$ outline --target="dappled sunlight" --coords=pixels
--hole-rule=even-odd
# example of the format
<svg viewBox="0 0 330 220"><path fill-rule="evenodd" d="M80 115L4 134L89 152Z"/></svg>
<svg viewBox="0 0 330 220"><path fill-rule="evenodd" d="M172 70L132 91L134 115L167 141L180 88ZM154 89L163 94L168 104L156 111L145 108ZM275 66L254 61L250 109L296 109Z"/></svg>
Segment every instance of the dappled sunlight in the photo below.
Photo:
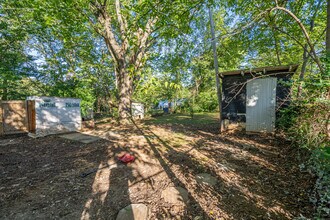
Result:
<svg viewBox="0 0 330 220"><path fill-rule="evenodd" d="M0 124L1 122L0 131L0 135L2 132L6 134L23 133L28 131L28 122L26 116L26 105L25 101L1 101L0 106Z"/></svg>
<svg viewBox="0 0 330 220"><path fill-rule="evenodd" d="M276 147L271 145L274 141L275 140L269 139L269 135L264 138L268 139L268 143L265 143L265 139L263 139L263 143L258 142L258 140L257 139L249 138L245 138L244 136L239 139L235 136L226 136L225 139L229 140L234 141L239 144L244 145L255 148L262 149L263 152L272 153L274 152L271 150L276 150Z"/></svg>
<svg viewBox="0 0 330 220"><path fill-rule="evenodd" d="M131 165L133 179L127 182L132 191L140 189L142 183L146 183L152 190L157 184L155 180L161 178L170 178L172 183L185 188L188 192L191 203L185 205L185 210L190 210L192 204L198 204L199 209L203 211L203 215L212 218L221 217L227 219L239 217L242 213L249 213L256 217L289 218L293 216L286 202L282 202L276 194L278 189L273 186L267 187L275 180L279 186L285 184L283 177L275 177L282 174L277 172L285 172L277 163L278 148L273 145L275 141L267 137L241 136L229 135L221 136L215 135L213 131L203 130L188 131L174 130L166 126L149 126L149 128L143 127L143 135L133 135L127 136L125 132L113 131L122 138L111 137L112 141L123 147L128 146L137 157L135 163ZM209 173L218 179L218 184L213 187L196 182L195 175L199 173ZM135 200L142 196L130 195L131 200ZM234 202L239 206L234 208ZM206 198L212 198L211 202Z"/></svg>
<svg viewBox="0 0 330 220"><path fill-rule="evenodd" d="M293 217L293 216L288 213L283 207L283 205L277 204L273 205L275 206L271 206L267 208L269 211L274 213L280 215L284 216L289 219Z"/></svg>
<svg viewBox="0 0 330 220"><path fill-rule="evenodd" d="M235 170L229 169L223 169L223 167L218 168L215 164L212 164L211 169L214 173L221 181L221 185L223 185L229 190L230 194L234 195L236 197L240 197L245 199L243 200L241 199L242 204L249 203L255 203L255 208L262 210L267 210L267 212L272 212L276 215L280 214L284 216L288 214L285 212L281 213L277 211L273 211L273 210L268 203L269 198L264 196L264 192L255 191L255 186L259 184L251 178L254 176L250 177L243 176ZM226 202L230 197L225 198L219 194L219 199L220 204ZM283 204L278 202L278 208L279 206L283 212ZM212 191L211 195L214 194L213 189L208 189Z"/></svg>
<svg viewBox="0 0 330 220"><path fill-rule="evenodd" d="M91 198L89 198L85 204L84 209L81 215L81 220L86 220L90 219L90 215L89 212L91 208L92 203L97 203L101 205L103 205L103 204L108 193L109 187L110 182L109 184L110 169L100 169L103 167L107 164L105 163L100 163L99 168L99 170L96 172L92 186L92 193ZM109 163L113 163L115 161L111 160L110 159Z"/></svg>
<svg viewBox="0 0 330 220"><path fill-rule="evenodd" d="M193 176L189 175L179 179L183 182L182 183L191 185L189 191L204 210L209 210L212 205L225 218L236 218L240 213L226 213L226 209L230 209L232 201L237 201L239 206L245 206L246 210L254 211L256 216L263 216L281 218L292 218L293 216L286 205L279 200L275 199L277 195L268 194L272 191L268 187L268 175L278 175L278 169L282 172L282 168L279 168L277 163L273 163L273 159L269 160L273 156L278 157L277 148L266 143L259 143L257 140L227 136L223 138L215 136L211 133L198 130L201 136L192 136L182 130L182 134L186 134L186 143L179 148L174 148L176 142L181 141L174 132L163 127L157 127L152 130L157 137L160 148L167 148L164 152L164 158L173 170L183 172L187 171L192 172L203 172L207 171L217 177L220 182L220 192L216 187L206 186L192 187L192 185L198 186ZM205 199L206 194L210 198L216 196L216 199L212 199L212 203L207 202ZM280 185L283 179L275 179ZM205 207L205 203L210 205Z"/></svg>
<svg viewBox="0 0 330 220"><path fill-rule="evenodd" d="M97 172L96 173L92 187L92 192L95 197L96 194L99 200L103 204L109 188L109 183L110 169L100 169L101 168L105 166L105 164L101 163ZM112 161L110 163L114 161L112 159Z"/></svg>
<svg viewBox="0 0 330 220"><path fill-rule="evenodd" d="M186 115L179 115L175 117L178 119L190 119L192 118Z"/></svg>
<svg viewBox="0 0 330 220"><path fill-rule="evenodd" d="M173 166L169 160L169 158L164 155L162 155L160 151L158 149L159 146L163 145L163 147L167 148L168 146L157 136L150 130L140 129L142 130L140 130L146 139L154 154L160 163L166 174L176 186L177 183L180 186L186 186L185 182L181 177L176 174L177 173ZM192 201L193 205L197 206L200 210L200 214L208 216L206 209L200 206L200 204L197 199L192 193L192 190L188 187L184 187L186 191L187 190L189 197ZM185 202L185 206L191 205ZM153 138L149 137L153 136Z"/></svg>
<svg viewBox="0 0 330 220"><path fill-rule="evenodd" d="M276 148L269 145L257 143L256 141L251 140L247 140L243 138L232 137L228 136L222 137L213 137L212 133L201 131L197 131L202 134L207 135L206 137L202 136L197 138L203 141L203 147L198 148L202 151L206 151L211 152L215 150L215 149L232 153L234 158L237 160L242 160L249 161L249 164L253 162L257 163L266 169L269 169L273 171L277 171L277 167L269 161L263 158L266 156L270 155L279 156L271 150Z"/></svg>
<svg viewBox="0 0 330 220"><path fill-rule="evenodd" d="M258 156L251 154L248 150L242 149L240 149L240 152L237 152L237 150L229 147L229 149L227 146L227 150L232 153L231 157L235 160L247 161L248 165L253 166L254 166L254 163L258 164L261 167L265 169L268 169L272 171L276 171L277 168L271 163L268 161ZM222 148L217 148L220 149ZM223 149L224 151L224 148Z"/></svg>
<svg viewBox="0 0 330 220"><path fill-rule="evenodd" d="M89 210L91 207L91 205L93 201L94 200L90 198L85 204L84 209L81 215L81 218L79 219L84 220L88 220L90 219Z"/></svg>
<svg viewBox="0 0 330 220"><path fill-rule="evenodd" d="M76 140L63 139L57 136L34 139L3 146L10 149L8 164L14 164L11 169L15 170L11 175L23 169L25 174L30 175L32 167L45 174L45 178L33 176L38 181L38 187L33 187L29 195L44 195L55 203L50 208L53 213L57 213L69 204L68 208L56 216L60 218L77 219L115 219L120 210L132 204L143 204L150 210L150 219L172 219L176 217L187 219L241 219L247 216L253 219L290 219L302 213L306 216L310 209L304 204L306 197L305 192L311 177L306 174L300 174L295 161L290 161L284 157L278 157L278 154L292 153L287 144L277 144L282 140L267 136L229 135L218 136L213 130L204 129L186 130L180 126L145 126L140 124L117 127L111 124L102 124L102 127L83 134L102 138L92 143L82 143ZM19 155L14 148L19 144L23 156L31 159L25 161L30 164L17 169ZM124 164L118 161L118 157L127 153L135 157L134 163ZM7 180L12 188L17 187L16 181ZM35 199L34 206L39 203ZM25 185L31 184L26 180Z"/></svg>
<svg viewBox="0 0 330 220"><path fill-rule="evenodd" d="M197 152L202 155L203 155L201 159L206 161L210 158L201 152L215 152L215 150L221 150L216 152L219 153L224 152L228 153L232 153L232 157L237 160L248 161L250 163L254 162L258 164L267 169L274 171L276 171L276 167L268 161L259 156L260 154L255 155L251 153L251 152L244 148L239 148L233 144L229 145L222 142L218 140L213 140L205 139L202 143L204 147L198 146L200 151L195 151L195 155ZM163 136L165 140L170 136L168 143L174 145L178 142L183 142L181 137L177 138L173 132L171 133L163 129L157 129L156 131L158 135ZM186 145L192 144L195 145L196 139L186 137L184 141ZM251 148L255 146L248 145ZM237 150L237 149L239 149L239 155ZM234 143L240 143L239 141ZM210 134L206 132L202 132L205 133ZM180 145L183 147L185 145Z"/></svg>

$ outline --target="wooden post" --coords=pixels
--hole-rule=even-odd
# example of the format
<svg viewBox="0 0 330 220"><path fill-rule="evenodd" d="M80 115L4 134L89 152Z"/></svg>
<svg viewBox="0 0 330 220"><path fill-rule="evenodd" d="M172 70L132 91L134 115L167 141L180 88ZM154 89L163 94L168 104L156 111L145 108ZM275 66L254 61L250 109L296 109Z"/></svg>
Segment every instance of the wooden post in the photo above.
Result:
<svg viewBox="0 0 330 220"><path fill-rule="evenodd" d="M36 120L35 105L35 101L33 100L28 100L27 103L27 109L28 125L28 131L31 133L35 133L36 131Z"/></svg>
<svg viewBox="0 0 330 220"><path fill-rule="evenodd" d="M211 8L209 8L209 16L211 29L212 43L213 52L214 62L215 72L216 84L218 101L219 109L219 115L220 129L220 133L221 133L223 129L222 110L222 80L219 76L218 61L216 47L215 34L214 27L214 23L213 19L212 12Z"/></svg>

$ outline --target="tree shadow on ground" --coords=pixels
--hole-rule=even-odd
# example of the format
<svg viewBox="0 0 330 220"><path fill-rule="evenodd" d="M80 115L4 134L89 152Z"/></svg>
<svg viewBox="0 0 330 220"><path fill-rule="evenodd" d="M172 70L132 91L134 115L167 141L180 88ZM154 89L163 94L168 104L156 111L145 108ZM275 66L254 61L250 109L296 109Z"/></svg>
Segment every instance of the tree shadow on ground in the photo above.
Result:
<svg viewBox="0 0 330 220"><path fill-rule="evenodd" d="M192 194L201 196L195 196L196 202L200 203L202 207L208 206L208 211L212 205L216 209L220 209L219 213L223 213L218 216L223 217L238 219L247 217L253 219L289 219L301 213L308 217L312 212L312 208L308 202L308 197L304 190L306 190L311 182L308 175L301 174L297 168L292 169L291 165L297 165L297 161L288 162L282 157L278 151L278 146L270 146L275 138L266 139L266 143L258 135L252 136L246 136L237 139L230 137L214 135L212 133L201 130L188 131L175 128L176 133L179 131L186 135L198 136L200 140L190 145L192 146L189 150L182 152L171 147L170 141L163 140L151 130L146 129L149 136L154 135L157 139L167 150L163 156L168 162L169 166L177 165L182 173L188 172L193 175L202 172L207 172L218 178L219 183L212 187L199 184L195 191ZM213 198L213 202L202 201L198 198L206 197ZM195 157L191 152L196 151L203 157ZM285 149L280 149L281 154ZM202 161L204 156L207 161ZM190 182L195 181L190 177ZM250 142L245 144L246 139ZM259 145L264 145L262 149ZM170 128L166 125L166 129ZM215 216L207 216L211 218Z"/></svg>
<svg viewBox="0 0 330 220"><path fill-rule="evenodd" d="M128 152L132 155L137 156L126 146L121 146L115 143L110 143L111 147L106 148L104 154L104 158L99 165L99 170L96 171L94 175L94 180L92 184L92 189L90 195L86 201L80 219L116 219L119 210L131 204L129 188L129 181L134 181L133 170L131 166L121 163L117 158L121 154ZM133 213L128 213L127 217L130 219L134 219Z"/></svg>
<svg viewBox="0 0 330 220"><path fill-rule="evenodd" d="M134 123L141 133L144 136L153 152L155 156L160 163L168 178L170 178L171 182L173 183L175 187L181 187L187 190L188 192L189 201L183 201L185 204L185 212L183 217L186 219L190 219L195 216L200 216L204 219L210 219L210 217L206 211L202 208L198 202L190 192L189 187L188 185L184 183L178 178L176 173L172 170L170 161L168 157L164 156L158 148L162 145L166 147L166 149L170 147L164 143L161 139L150 130L141 129L136 123ZM165 214L165 216L158 213L157 217L161 219L162 219L167 216ZM155 137L159 142L160 140L160 144L154 141L151 137ZM179 192L181 197L185 197L184 196L180 190Z"/></svg>
<svg viewBox="0 0 330 220"><path fill-rule="evenodd" d="M313 181L309 175L301 175L296 161L288 162L292 157L289 148L278 143L274 145L257 138L243 137L232 135L220 136L215 132L201 128L191 130L175 126L140 128L139 130L130 128L100 128L108 133L102 140L88 144L64 140L54 136L37 139L22 137L15 139L15 144L0 147L0 170L4 177L0 179L0 218L33 219L59 218L74 219L115 219L118 211L131 203L143 203L152 208L152 218L171 219L180 216L184 219L193 219L198 216L204 219L281 219L289 219L301 213L308 217L308 212L312 213L306 195L301 193L309 187L307 178ZM190 202L185 202L184 211L176 214L167 212L173 208L160 199L162 190L171 185L183 187L188 190ZM99 170L85 178L81 178L80 174L92 168L102 167L115 161L116 155L127 150L138 158L135 163L128 165L117 164L117 166ZM181 133L187 138L194 139L183 147L178 147L174 136L167 137L158 133L158 128L168 129L170 134ZM213 186L197 182L194 176L199 173L208 173L217 178L219 182ZM132 135L141 136L144 141L130 141ZM115 137L117 131L121 131L123 135ZM279 154L290 156L286 158Z"/></svg>

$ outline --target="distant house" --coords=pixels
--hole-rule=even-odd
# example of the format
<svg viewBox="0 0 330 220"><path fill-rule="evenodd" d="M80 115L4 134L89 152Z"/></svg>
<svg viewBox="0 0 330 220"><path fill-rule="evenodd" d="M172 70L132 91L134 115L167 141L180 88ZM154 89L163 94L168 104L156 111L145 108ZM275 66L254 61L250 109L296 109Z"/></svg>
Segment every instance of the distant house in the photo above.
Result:
<svg viewBox="0 0 330 220"><path fill-rule="evenodd" d="M162 100L158 102L158 104L157 108L159 109L163 109L164 107L168 107L168 102L169 104L168 100Z"/></svg>
<svg viewBox="0 0 330 220"><path fill-rule="evenodd" d="M273 132L275 128L275 121L280 109L288 105L290 101L290 87L287 82L289 82L293 74L297 71L298 65L290 65L288 66L282 66L264 67L245 70L239 70L224 72L220 74L223 75L223 81L222 86L223 92L222 111L223 119L227 119L229 122L244 122L246 126L246 131L257 132L265 131L268 132Z"/></svg>

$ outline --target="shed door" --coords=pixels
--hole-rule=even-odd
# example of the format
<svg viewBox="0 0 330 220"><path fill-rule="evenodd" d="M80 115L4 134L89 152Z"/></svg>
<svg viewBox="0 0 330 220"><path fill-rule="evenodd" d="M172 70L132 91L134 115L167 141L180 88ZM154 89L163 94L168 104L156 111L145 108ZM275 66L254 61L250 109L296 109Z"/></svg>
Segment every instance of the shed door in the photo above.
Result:
<svg viewBox="0 0 330 220"><path fill-rule="evenodd" d="M27 125L28 127L28 125L26 109L26 102L24 101L3 101L1 102L2 108L3 126L3 130L4 134L8 134L23 133L28 131Z"/></svg>
<svg viewBox="0 0 330 220"><path fill-rule="evenodd" d="M275 115L276 95L276 91L277 79L273 77L268 77L270 78L266 78L256 79L251 81L247 83L246 112L246 131L259 132L273 132L275 127Z"/></svg>
<svg viewBox="0 0 330 220"><path fill-rule="evenodd" d="M27 103L28 119L28 131L31 133L35 133L36 129L36 118L35 105L35 101L33 100L28 100Z"/></svg>

